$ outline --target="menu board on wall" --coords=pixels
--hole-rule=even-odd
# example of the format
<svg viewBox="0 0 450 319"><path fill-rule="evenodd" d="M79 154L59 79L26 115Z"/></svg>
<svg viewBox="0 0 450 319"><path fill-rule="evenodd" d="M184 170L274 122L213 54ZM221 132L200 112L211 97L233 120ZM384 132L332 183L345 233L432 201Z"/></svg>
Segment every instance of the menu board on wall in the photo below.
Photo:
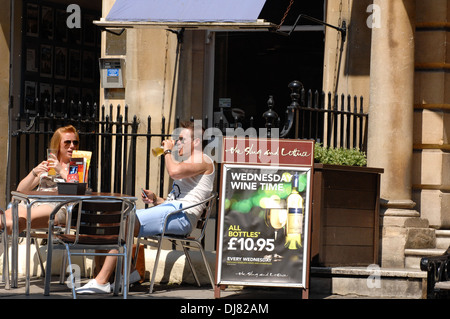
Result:
<svg viewBox="0 0 450 319"><path fill-rule="evenodd" d="M218 225L217 272L217 285L242 285L308 288L309 248L310 209L314 142L299 140L270 140L246 138L225 138L224 142Z"/></svg>

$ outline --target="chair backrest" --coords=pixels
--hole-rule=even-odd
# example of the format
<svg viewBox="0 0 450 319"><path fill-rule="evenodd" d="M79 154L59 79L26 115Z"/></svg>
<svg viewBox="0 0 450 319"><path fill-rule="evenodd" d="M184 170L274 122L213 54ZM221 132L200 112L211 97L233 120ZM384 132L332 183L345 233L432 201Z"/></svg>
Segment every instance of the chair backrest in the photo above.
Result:
<svg viewBox="0 0 450 319"><path fill-rule="evenodd" d="M214 206L217 197L217 193L213 192L204 202L205 206L202 212L202 214L197 221L196 228L200 230L201 232L199 236L197 237L200 239L203 237L206 230L206 226L208 221L211 216L212 210Z"/></svg>
<svg viewBox="0 0 450 319"><path fill-rule="evenodd" d="M126 225L126 220L131 209L131 205L122 199L113 198L109 199L101 198L88 198L76 202L76 205L73 205L71 211L71 228L75 233L65 234L61 234L57 236L60 240L74 244L120 244L124 243L126 233L125 229Z"/></svg>
<svg viewBox="0 0 450 319"><path fill-rule="evenodd" d="M209 197L207 202L205 204L205 208L203 209L202 214L199 218L197 222L196 228L199 229L203 229L211 214L213 206L214 206L214 201L216 198L216 192Z"/></svg>
<svg viewBox="0 0 450 319"><path fill-rule="evenodd" d="M123 203L120 201L115 201L87 200L82 202L81 214L72 214L72 225L77 225L78 221L78 216L80 216L79 232L83 235L107 235L118 234L120 226L122 209ZM79 209L78 205L75 209Z"/></svg>

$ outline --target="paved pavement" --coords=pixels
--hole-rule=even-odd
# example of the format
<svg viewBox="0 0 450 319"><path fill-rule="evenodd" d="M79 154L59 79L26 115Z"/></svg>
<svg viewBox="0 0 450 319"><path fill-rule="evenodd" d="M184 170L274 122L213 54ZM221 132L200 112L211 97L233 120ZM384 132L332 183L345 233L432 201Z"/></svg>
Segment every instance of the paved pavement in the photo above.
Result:
<svg viewBox="0 0 450 319"><path fill-rule="evenodd" d="M29 296L25 295L25 283L23 279L19 280L19 287L6 290L0 283L0 305L13 308L23 314L36 315L36 309L64 309L64 300L70 304L69 308L71 314L91 316L112 315L111 308L120 309L117 315L122 316L123 310L132 309L134 318L137 311L159 316L163 314L165 318L200 318L204 317L217 318L238 318L258 315L258 318L273 318L282 314L287 315L297 308L297 300L293 304L292 299L300 300L301 296L299 288L294 291L292 289L249 287L230 287L220 292L220 299L214 298L214 290L209 286L199 286L188 284L180 284L169 285L155 284L153 293L149 294L149 281L131 287L127 300L123 300L123 295L116 296L112 294L98 295L78 295L76 300L72 300L71 290L65 285L59 284L59 277L55 276L52 280L50 296L43 296L43 278L37 277L32 278Z"/></svg>
<svg viewBox="0 0 450 319"><path fill-rule="evenodd" d="M56 311L60 313L69 309L71 315L97 316L114 315L111 309L116 309L116 316L130 315L134 317L138 314L162 315L166 318L182 319L187 318L250 318L257 317L262 319L279 317L284 315L288 316L294 313L306 315L313 312L322 316L329 315L334 315L342 310L342 313L350 311L346 316L352 317L351 313L360 315L361 311L351 312L367 305L366 310L370 309L371 315L385 315L386 307L378 302L386 302L390 309L394 308L391 300L370 300L356 296L328 296L310 295L308 300L301 300L301 289L262 287L229 287L220 293L220 299L214 298L214 290L209 286L198 287L188 284L180 284L169 285L155 284L153 294L148 293L149 281L131 287L128 300L124 300L122 295L115 296L111 294L101 295L78 295L76 300L72 300L71 290L65 285L59 285L59 277L55 276L52 281L50 296L43 296L43 277L32 277L29 296L25 295L25 282L22 277L19 281L19 287L5 291L4 285L0 283L0 304L5 309L14 309L14 313L24 315L28 313L35 316L38 311ZM420 311L423 304L414 299L414 303L402 304L397 308L415 315ZM69 307L65 307L64 299L69 303ZM129 308L131 312L123 312Z"/></svg>
<svg viewBox="0 0 450 319"><path fill-rule="evenodd" d="M214 295L214 290L209 286L203 286L199 287L191 284L175 284L169 285L155 284L153 293L149 295L149 281L147 280L141 284L132 285L129 292L128 299L148 299L152 300L165 299L216 299ZM64 284L59 284L59 276L52 277L50 296L44 296L44 279L41 277L32 277L30 285L30 291L29 295L25 295L25 282L24 278L19 278L18 288L12 288L8 290L4 289L4 285L0 283L0 300L13 299L72 299L72 291ZM220 292L220 299L302 299L301 289L262 287L242 287L228 287ZM95 295L77 295L77 299L123 299L122 295L115 296L112 294L97 294ZM332 296L318 296L314 295L309 297L314 299L333 298ZM84 279L82 285L89 280Z"/></svg>

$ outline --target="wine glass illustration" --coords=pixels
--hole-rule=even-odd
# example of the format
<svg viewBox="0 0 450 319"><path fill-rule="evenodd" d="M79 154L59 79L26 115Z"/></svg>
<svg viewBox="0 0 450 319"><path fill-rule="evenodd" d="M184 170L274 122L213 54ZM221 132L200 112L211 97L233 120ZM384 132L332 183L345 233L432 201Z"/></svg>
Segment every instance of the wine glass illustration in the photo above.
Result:
<svg viewBox="0 0 450 319"><path fill-rule="evenodd" d="M287 218L287 210L283 202L278 196L274 195L265 200L263 204L265 211L265 217L266 225L272 227L275 232L275 241L277 238L279 230L283 229L286 224Z"/></svg>
<svg viewBox="0 0 450 319"><path fill-rule="evenodd" d="M270 225L275 231L275 240L277 239L278 231L282 229L283 229L286 224L287 218L287 209L283 208L272 208L267 210L268 220L270 224Z"/></svg>

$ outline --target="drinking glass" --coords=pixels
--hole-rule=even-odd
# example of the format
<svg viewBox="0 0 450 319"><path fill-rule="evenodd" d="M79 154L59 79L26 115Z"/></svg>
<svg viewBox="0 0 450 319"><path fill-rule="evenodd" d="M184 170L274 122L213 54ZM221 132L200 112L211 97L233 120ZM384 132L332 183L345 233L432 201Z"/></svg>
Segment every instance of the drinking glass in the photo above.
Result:
<svg viewBox="0 0 450 319"><path fill-rule="evenodd" d="M57 154L57 150L53 149L47 149L47 160L50 164L50 162L54 162ZM50 168L48 171L48 176L55 176L56 174L56 172L54 168Z"/></svg>
<svg viewBox="0 0 450 319"><path fill-rule="evenodd" d="M156 147L152 149L152 153L154 157L156 157L161 156L164 152L164 148L161 146L157 147Z"/></svg>
<svg viewBox="0 0 450 319"><path fill-rule="evenodd" d="M160 156L164 154L164 150L163 146L159 146L157 147L156 147L151 150L154 157L156 157ZM172 147L172 152L175 152L177 149L177 145L174 145L173 149Z"/></svg>

